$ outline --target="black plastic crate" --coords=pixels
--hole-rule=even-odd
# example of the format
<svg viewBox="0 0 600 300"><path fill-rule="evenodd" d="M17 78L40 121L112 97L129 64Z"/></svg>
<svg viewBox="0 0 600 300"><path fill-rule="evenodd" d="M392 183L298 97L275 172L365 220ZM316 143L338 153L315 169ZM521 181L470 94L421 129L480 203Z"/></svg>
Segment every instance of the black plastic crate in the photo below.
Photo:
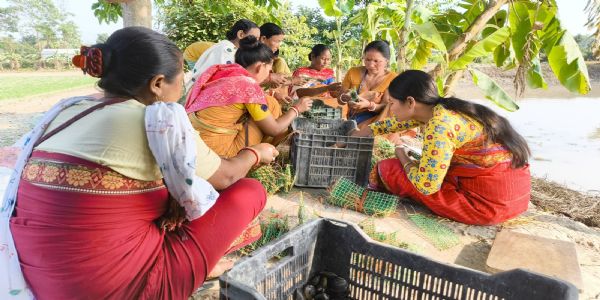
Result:
<svg viewBox="0 0 600 300"><path fill-rule="evenodd" d="M348 136L352 130L357 127L354 121L320 119L314 120L299 118L292 123L292 128L296 132L292 138L291 157L296 176L295 185L305 187L328 187L339 178L344 177L360 185L366 185L371 167L371 159L373 148L373 137L354 137ZM335 148L335 144L344 144L344 148Z"/></svg>
<svg viewBox="0 0 600 300"><path fill-rule="evenodd" d="M303 114L306 116L310 116L310 119L328 119L333 120L342 118L342 107L334 108L327 105L321 100L315 99L313 105L310 111Z"/></svg>
<svg viewBox="0 0 600 300"><path fill-rule="evenodd" d="M437 262L416 254L373 241L355 225L327 219L318 219L297 228L239 261L230 271L220 277L220 299L293 299L293 293L315 275L323 271L332 272L346 279L350 285L350 299L436 299L495 300L506 299L549 300L578 299L578 291L576 287L564 281L519 269L491 275L474 270Z"/></svg>

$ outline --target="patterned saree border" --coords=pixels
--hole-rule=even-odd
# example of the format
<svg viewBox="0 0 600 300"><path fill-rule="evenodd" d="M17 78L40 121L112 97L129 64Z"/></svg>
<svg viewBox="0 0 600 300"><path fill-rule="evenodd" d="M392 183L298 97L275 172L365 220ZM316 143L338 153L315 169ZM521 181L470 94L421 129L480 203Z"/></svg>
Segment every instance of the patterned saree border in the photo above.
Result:
<svg viewBox="0 0 600 300"><path fill-rule="evenodd" d="M22 179L40 187L56 190L93 194L122 195L136 194L150 192L165 188L164 184L162 180L150 181L144 181L128 178L107 168L86 166L81 164L71 163L39 158L31 158L27 164L22 174Z"/></svg>

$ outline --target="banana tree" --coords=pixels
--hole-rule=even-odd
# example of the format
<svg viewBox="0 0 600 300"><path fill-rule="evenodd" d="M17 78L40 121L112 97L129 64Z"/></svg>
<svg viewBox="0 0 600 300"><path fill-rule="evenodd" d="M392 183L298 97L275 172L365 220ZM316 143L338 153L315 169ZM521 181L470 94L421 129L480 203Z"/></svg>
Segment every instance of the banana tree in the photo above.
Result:
<svg viewBox="0 0 600 300"><path fill-rule="evenodd" d="M521 94L526 85L532 88L545 88L547 85L541 71L540 55L545 53L553 73L568 90L575 93L586 94L590 89L589 77L583 57L574 39L561 25L557 15L558 11L555 0L498 0L485 2L480 0L462 0L458 6L432 18L433 27L429 24L415 27L421 36L432 44L432 48L443 53L443 59L431 73L437 80L439 88L446 94L451 93L453 88L465 71L469 71L475 84L483 91L487 98L506 110L513 111L518 109L518 105L499 85L483 72L473 69L473 62L484 57L492 57L497 66L506 70L517 68L515 83L517 94Z"/></svg>
<svg viewBox="0 0 600 300"><path fill-rule="evenodd" d="M332 33L334 40L336 52L337 59L336 60L336 79L339 80L341 75L341 70L340 66L343 59L343 36L345 31L342 27L342 18L351 14L355 4L354 0L319 0L319 4L326 16L334 17L336 25L336 29Z"/></svg>

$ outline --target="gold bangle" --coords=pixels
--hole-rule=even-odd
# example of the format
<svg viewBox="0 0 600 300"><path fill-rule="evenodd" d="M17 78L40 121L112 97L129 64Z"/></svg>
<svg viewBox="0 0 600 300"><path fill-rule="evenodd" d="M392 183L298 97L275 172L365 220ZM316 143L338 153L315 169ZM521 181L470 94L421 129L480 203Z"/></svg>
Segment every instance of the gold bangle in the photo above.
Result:
<svg viewBox="0 0 600 300"><path fill-rule="evenodd" d="M412 161L409 161L404 164L403 165L403 169L406 173L406 166L410 165L411 163L412 165Z"/></svg>

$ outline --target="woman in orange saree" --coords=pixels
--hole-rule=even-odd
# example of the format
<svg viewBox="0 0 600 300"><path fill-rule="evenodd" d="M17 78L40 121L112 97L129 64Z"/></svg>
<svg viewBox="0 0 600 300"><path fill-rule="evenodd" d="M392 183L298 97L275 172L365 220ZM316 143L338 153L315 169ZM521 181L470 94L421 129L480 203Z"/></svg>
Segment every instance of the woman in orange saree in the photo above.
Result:
<svg viewBox="0 0 600 300"><path fill-rule="evenodd" d="M346 74L342 83L342 88L345 93L340 96L340 104L347 104L349 110L347 116L349 120L355 120L360 130L377 120L387 117L390 112L386 109L388 102L386 91L390 82L398 75L387 68L390 58L390 50L387 42L381 41L373 41L366 46L363 52L363 58L364 66L351 68ZM353 91L357 93L358 97L355 102L347 91Z"/></svg>
<svg viewBox="0 0 600 300"><path fill-rule="evenodd" d="M217 65L210 68L198 79L188 97L185 107L191 122L202 138L211 149L223 157L234 157L243 147L255 145L261 142L270 142L279 137L286 134L290 124L301 113L309 109L313 101L307 98L302 99L287 112L282 113L280 104L273 98L265 95L259 84L268 77L273 57L273 51L265 45L260 43L253 37L248 37L240 41L240 48L236 53L236 64L222 65Z"/></svg>

